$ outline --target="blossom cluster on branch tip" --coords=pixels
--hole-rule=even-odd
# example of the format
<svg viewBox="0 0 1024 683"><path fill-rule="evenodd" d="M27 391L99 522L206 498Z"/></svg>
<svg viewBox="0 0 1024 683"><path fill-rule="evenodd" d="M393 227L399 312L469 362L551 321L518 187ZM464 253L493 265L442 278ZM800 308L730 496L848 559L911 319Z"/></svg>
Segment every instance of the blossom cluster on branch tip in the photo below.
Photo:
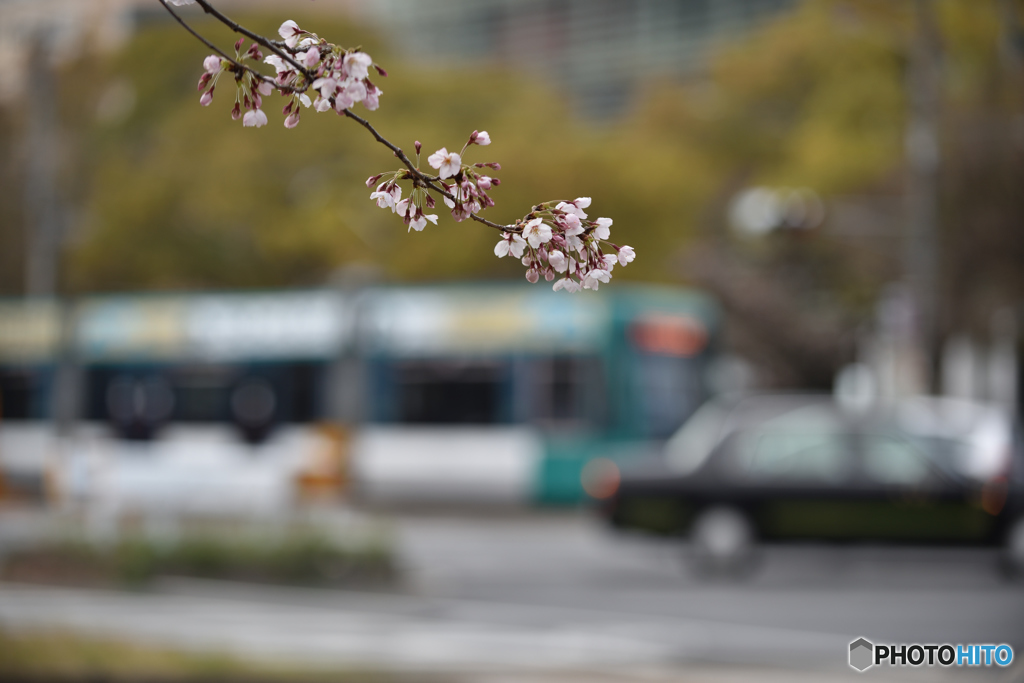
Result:
<svg viewBox="0 0 1024 683"><path fill-rule="evenodd" d="M609 283L612 271L616 265L624 267L635 259L635 251L629 246L619 246L609 241L612 219L602 217L590 221L585 211L591 204L591 197L580 197L571 202L553 201L537 205L532 212L516 223L521 232L504 232L493 250L500 259L509 255L519 259L527 268L526 279L534 284L542 276L549 282L560 276L552 289L574 292L584 289L598 290L600 283Z"/></svg>
<svg viewBox="0 0 1024 683"><path fill-rule="evenodd" d="M382 76L387 75L383 68L376 65L368 54L359 50L349 50L327 42L310 32L303 30L293 20L287 20L279 28L285 58L278 54L265 55L255 42L243 53L243 38L236 43L234 61L213 54L203 59L205 72L199 82L199 90L204 91L200 101L203 106L211 104L218 79L225 72L232 73L236 87L236 96L231 118L237 120L241 117L246 127L261 127L269 121L262 107L262 98L270 95L275 89L289 99L282 111L285 127L293 128L299 124L302 108L314 108L318 113L334 110L339 114L360 102L370 111L377 110L383 91L368 78L371 66ZM276 74L273 79L244 64L248 60L262 61L275 68ZM169 0L173 5L192 4L193 0ZM310 89L317 93L314 101L307 93Z"/></svg>
<svg viewBox="0 0 1024 683"><path fill-rule="evenodd" d="M574 292L584 289L598 290L600 284L609 282L616 266L624 267L635 259L634 249L609 242L612 219L602 217L590 221L585 210L591 205L590 197L580 197L571 202L552 201L539 204L512 225L501 225L479 217L479 213L495 204L488 191L502 183L485 169L500 170L499 162L465 163L466 150L474 145L487 146L492 142L487 131L474 131L457 154L443 147L426 158L436 176L420 169L421 142L415 141L415 164L400 149L380 135L371 124L348 110L360 101L370 111L378 109L381 90L368 79L372 67L383 77L388 74L364 52L332 45L288 19L279 28L280 41L271 41L241 28L202 1L203 9L231 28L256 40L244 51L244 38L235 43L235 57L212 54L203 60L204 72L199 82L200 105L209 106L221 75L228 73L235 84L236 95L231 117L249 127L262 127L268 120L262 109L263 99L276 90L289 100L283 109L285 127L294 128L299 122L302 107L321 112L333 110L358 122L404 163L404 167L367 178L366 186L374 189L369 198L402 218L409 230L422 231L428 222L437 225L438 215L425 212L436 207L435 195L440 196L456 222L472 219L502 232L493 253L500 258L512 255L526 266L526 279L532 283L556 280L552 289ZM159 0L188 29L194 32L168 5L191 5L197 0ZM277 72L272 78L244 62L262 60ZM403 199L403 183L409 183L409 194ZM273 52L264 58L260 45Z"/></svg>

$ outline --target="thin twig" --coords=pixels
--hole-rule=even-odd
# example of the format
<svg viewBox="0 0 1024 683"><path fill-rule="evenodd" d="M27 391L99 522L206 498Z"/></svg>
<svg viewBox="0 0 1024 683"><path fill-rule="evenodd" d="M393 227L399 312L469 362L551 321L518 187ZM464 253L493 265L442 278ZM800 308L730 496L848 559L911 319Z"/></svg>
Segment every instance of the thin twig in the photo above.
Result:
<svg viewBox="0 0 1024 683"><path fill-rule="evenodd" d="M386 139L365 119L353 113L348 108L341 112L367 129L377 141L389 148L394 154L409 170L416 180L453 201L457 200L454 195L437 184L438 178L426 175L416 168L403 150ZM517 232L521 231L506 225L498 224L481 217L474 213L470 213L470 218L485 225L504 231Z"/></svg>
<svg viewBox="0 0 1024 683"><path fill-rule="evenodd" d="M309 87L309 79L302 88L278 84L276 80L247 65L241 63L229 56L218 47L196 31L173 10L166 0L158 0L180 25L211 49L239 70L251 73L259 80L272 84L276 89L299 93L305 92Z"/></svg>
<svg viewBox="0 0 1024 683"><path fill-rule="evenodd" d="M287 62L306 77L307 81L311 82L316 78L310 71L301 65L287 52L278 48L274 42L247 29L229 18L217 10L205 0L195 0L206 13L211 15L233 31L249 38L270 50Z"/></svg>

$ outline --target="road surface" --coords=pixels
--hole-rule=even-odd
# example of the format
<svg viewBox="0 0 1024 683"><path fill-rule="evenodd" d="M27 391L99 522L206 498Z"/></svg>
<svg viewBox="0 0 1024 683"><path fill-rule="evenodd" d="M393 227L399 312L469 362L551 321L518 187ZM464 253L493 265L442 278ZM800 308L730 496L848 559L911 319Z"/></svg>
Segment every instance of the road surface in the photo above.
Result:
<svg viewBox="0 0 1024 683"><path fill-rule="evenodd" d="M449 672L473 680L537 680L604 677L612 680L849 680L858 675L846 666L847 643L859 636L881 643L1008 643L1021 655L1010 668L875 669L868 673L876 680L1024 681L1024 585L1004 582L995 571L993 552L980 550L843 547L770 548L763 551L759 571L742 583L701 580L687 573L680 545L670 541L617 535L584 513L472 514L396 514L389 519L406 581L398 591L382 593L279 588L177 578L163 580L154 590L138 593L0 585L0 623L9 628L60 628L174 646L230 651L246 656L413 671Z"/></svg>

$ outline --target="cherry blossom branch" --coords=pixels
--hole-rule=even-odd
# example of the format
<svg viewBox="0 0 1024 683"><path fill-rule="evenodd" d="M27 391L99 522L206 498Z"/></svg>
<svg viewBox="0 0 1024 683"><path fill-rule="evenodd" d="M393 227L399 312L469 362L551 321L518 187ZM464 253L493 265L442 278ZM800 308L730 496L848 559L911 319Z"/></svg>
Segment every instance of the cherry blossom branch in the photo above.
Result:
<svg viewBox="0 0 1024 683"><path fill-rule="evenodd" d="M422 231L428 222L436 224L439 216L423 212L435 207L434 193L442 198L457 223L469 219L501 231L501 239L493 250L498 258L511 255L527 266L526 279L536 283L542 275L549 282L562 273L563 278L554 283L553 290L598 289L599 284L609 282L614 266L625 266L636 257L632 247L609 242L611 218L587 219L590 197L544 202L533 206L529 214L510 225L497 224L479 215L480 210L495 205L488 191L502 182L485 174L487 168L501 170L497 162L464 163L463 156L473 145L486 146L492 142L487 131L474 131L457 154L442 147L426 159L438 175L431 175L419 169L422 144L415 142L416 162L402 149L387 139L366 119L355 114L351 107L360 102L370 111L377 110L382 92L368 77L371 66L384 78L388 73L358 48L347 49L326 41L289 20L280 25L281 43L255 33L216 10L208 0L158 0L177 22L215 53L205 58L198 89L204 91L199 103L209 106L222 73L232 73L235 83L235 106L230 114L247 127L262 127L268 120L262 109L263 99L276 90L289 100L283 110L286 128L294 128L299 122L303 107L325 112L331 109L361 125L405 166L367 178L366 187L377 186L370 196L379 206L399 215L411 230ZM233 59L194 29L170 7L197 3L205 12L239 35ZM275 67L276 76L272 78L245 64L244 60L260 60ZM412 181L410 195L403 200L401 182ZM247 50L241 51L246 37L254 41ZM273 53L264 59L260 45Z"/></svg>
<svg viewBox="0 0 1024 683"><path fill-rule="evenodd" d="M455 201L456 197L450 192L436 184L441 179L437 176L428 176L415 167L403 150L386 139L365 119L353 113L348 109L344 109L343 114L361 125L369 131L378 142L389 148L400 161L405 165L416 180L451 200ZM498 224L482 217L475 213L470 213L469 218L493 228L505 231L518 233L522 231L521 227L516 227Z"/></svg>

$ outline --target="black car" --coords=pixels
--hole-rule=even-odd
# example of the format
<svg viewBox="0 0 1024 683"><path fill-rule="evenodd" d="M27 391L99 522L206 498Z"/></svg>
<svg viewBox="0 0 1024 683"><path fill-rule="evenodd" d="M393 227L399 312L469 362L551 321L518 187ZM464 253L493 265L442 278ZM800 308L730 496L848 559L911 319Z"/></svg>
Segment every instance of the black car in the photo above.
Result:
<svg viewBox="0 0 1024 683"><path fill-rule="evenodd" d="M830 399L801 396L750 396L738 399L718 400L703 407L655 456L620 469L617 488L611 481L601 508L615 527L689 536L695 560L700 568L720 571L744 568L758 541L807 540L1004 545L1006 565L1016 571L1024 570L1024 469L1020 452L1009 440L997 466L982 480L967 475L958 465L971 444L959 438L910 433L894 419L895 409L846 412Z"/></svg>

